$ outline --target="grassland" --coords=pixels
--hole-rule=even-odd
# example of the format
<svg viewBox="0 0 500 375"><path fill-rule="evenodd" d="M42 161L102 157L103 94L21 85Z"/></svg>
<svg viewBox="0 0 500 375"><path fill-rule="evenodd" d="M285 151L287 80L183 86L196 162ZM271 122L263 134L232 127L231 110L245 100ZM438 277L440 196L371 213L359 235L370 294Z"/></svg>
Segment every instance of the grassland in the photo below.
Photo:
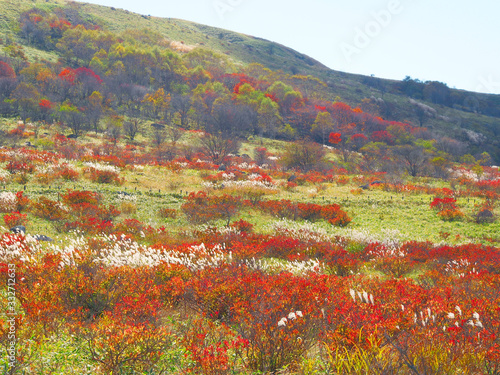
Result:
<svg viewBox="0 0 500 375"><path fill-rule="evenodd" d="M137 280L146 274L149 281L162 275L161 267L173 267L164 265L146 266L134 265L136 261L155 249L162 249L172 256L178 256L177 249L184 247L191 251L198 247L205 249L199 242L200 233L208 239L211 233L217 233L220 249L231 242L234 249L238 249L238 241L246 241L250 238L227 229L222 220L202 226L191 223L181 209L188 193L203 190L211 196L229 193L236 196L243 192L236 187L207 187L206 178L221 173L215 168L194 168L196 162L189 164L182 160L162 165L130 163L119 168L120 183L114 184L92 182L86 168L89 161L107 165L89 153L90 148L108 145L109 154L117 154L124 144L120 142L114 149L101 135L86 134L70 147L73 153L78 149L87 150L87 157L59 160L80 174L74 182L61 179L44 181L43 171L51 168L51 163L33 162L36 170L24 176L21 184L18 175L0 174L4 179L0 186L0 193L21 191L34 203L45 197L56 203L69 191L89 191L98 193L104 198L100 204L104 207L112 205L122 212L114 221L114 226L126 220L134 219L155 229L163 228L160 243L157 237L142 237L136 233L133 241L100 234L59 232L60 226L41 218L28 207L26 228L28 234L45 234L55 240L49 243L31 243L31 256L42 256L40 266L33 262L33 267L48 267L50 256L64 256L74 251L78 252L74 259L78 266L60 264L60 271L55 272L43 271L43 277L51 280L67 273L60 282L48 281L43 285L59 285L63 291L67 288L78 296L76 301L87 306L103 303L106 309L123 308L115 304L117 288L113 283L115 272L133 272L134 279L123 275L124 286L129 285L125 280L135 283L129 291L124 292L124 300L133 301L135 294L141 287ZM299 175L299 184L295 186L287 184L287 177L293 173L275 167L261 169L260 173L272 176L273 187L262 200L289 200L293 202L316 203L323 206L334 203L339 205L353 220L345 227L338 227L321 220L312 222L305 220L283 220L253 206L244 207L231 221L245 220L253 225L252 236L259 236L267 241L281 241L287 234L289 242L301 238L314 248L323 240L323 246L344 246L348 254L369 254L366 248L398 250L410 241L428 242L424 245L409 245L417 247L458 249L457 245L462 245L465 250L476 244L492 245L499 242L500 222L478 224L471 219L476 205L483 199L464 196L458 196L457 205L466 216L459 221L443 221L429 205L435 196L419 192L397 191L388 189L386 185L372 185L368 190L360 189L359 185L371 176L343 175L343 181L348 178L349 182L314 182L314 176ZM451 263L440 260L430 264L404 263L406 258L397 256L366 261L353 271L340 274L335 262L318 270L318 265L325 260L320 258L296 262L285 257L275 255L256 259L245 259L248 265L253 265L269 279L281 277L303 283L314 277L340 282L344 291L340 292L329 286L328 293L334 293L334 301L347 295L345 303L355 304L348 309L355 314L358 308L367 309L363 305L358 307L356 298L351 302L350 294L355 293L353 288L374 293L377 305L380 299L387 319L392 319L394 308L400 309L398 298L383 296L388 293L396 293L393 283L400 283L408 288L420 288L420 284L436 279L436 272L444 279L438 282L451 289L449 277L456 277L459 286L464 284L463 276L453 276L455 271L442 271ZM100 316L91 322L62 323L59 319L57 325L46 328L31 315L30 310L19 304L16 308L31 319L27 326L22 326L17 333L23 337L18 344L23 356L19 369L34 369L55 374L77 373L82 374L109 373L102 369L121 368L107 362L101 366L89 351L89 345L104 344L99 354L108 361L114 355L113 337L123 329L118 320L121 315L116 310L111 316L118 321L106 321L104 317L109 311L102 311ZM226 326L224 320L211 322L213 312L208 305L195 305L192 299L193 287L183 286L182 303L166 303L158 313L154 329L167 329L172 336L166 347L162 347L160 356L155 358L155 363L168 373L179 374L201 367L205 360L197 355L198 346L189 345L187 340L193 329L202 331L210 339L229 340L235 334L228 331L241 329L236 324ZM345 366L345 361L341 357L333 358L324 353L324 344L318 343L307 347L307 352L295 355L290 367L284 367L281 371L287 374L317 374L334 364ZM128 257L132 266L100 266L80 259L92 246L97 255L109 251L116 251L114 257ZM49 152L54 145L50 135L37 139L31 138L25 139L39 146L39 150L0 150L11 154L10 159L0 164L0 170L5 169L8 161L20 159L28 161L44 148ZM236 351L231 354L229 365L234 373L249 375L267 373L255 371L255 365L248 365ZM449 181L427 178L406 178L405 185L426 188L452 188ZM277 153L283 148L282 142L256 139L245 142L241 150L252 156L255 148L265 146ZM229 170L244 172L243 176L255 173L255 166L248 166L251 161L234 158ZM79 272L95 272L97 276L83 277L93 284L91 292L80 291ZM205 272L211 272L209 268L180 274L194 285ZM267 311L263 316L260 311L254 324L260 324L264 315L273 330L277 320L272 312ZM177 214L176 218L163 218L157 213L164 208L174 209ZM209 297L214 290L216 301L225 301L224 297L217 295L217 285L212 284L205 292ZM147 155L155 150L137 141L134 146ZM191 134L179 142L193 145L197 136ZM155 370L142 371L138 367L129 374L156 374ZM134 337L139 341L130 341L132 346L142 350L141 336ZM223 281L223 290L234 287L236 281ZM215 263L216 275L224 273L225 266ZM418 354L415 358L422 360L434 355L432 350L430 354ZM42 304L49 299L42 294L37 294L37 301ZM2 241L9 241L8 228L4 227ZM168 270L164 277L171 281L182 280L171 275ZM451 369L470 366L450 362ZM374 329L371 325L363 324L359 335L367 329ZM6 357L0 357L0 365L7 369ZM263 292L259 289L250 300L258 299ZM468 302L462 301L460 307L471 309ZM264 244L250 243L249 248L258 247ZM441 306L444 302L432 302L431 306ZM351 366L362 366L354 358ZM72 296L60 303L68 303L74 300ZM455 293L463 298L460 286ZM210 226L219 227L218 231L208 230ZM221 181L229 186L230 177ZM293 335L285 342L296 342ZM339 158L331 150L330 158ZM210 284L218 276L210 275ZM300 326L300 338L306 333ZM446 316L446 310L440 311L439 316ZM34 332L29 340L26 335L32 330ZM321 301L309 296L307 301ZM112 277L104 282L100 277ZM436 331L442 331L442 326L436 326ZM482 267L479 261L472 266ZM219 330L227 330L224 337ZM225 354L217 358L223 362ZM449 302L453 307L460 302ZM217 367L214 374L218 374L221 368ZM491 254L496 252L495 248L490 248ZM390 360L383 356L377 360ZM205 341L206 345L210 348L210 341ZM140 312L145 306L134 310ZM325 308L315 311L320 314ZM283 250L288 246L285 240ZM488 313L481 311L481 317ZM88 271L86 267L96 267ZM204 286L208 281L200 281ZM294 290L290 286L284 290ZM25 266L20 262L19 269ZM23 295L28 292L20 289ZM145 252L140 257L138 252ZM408 374L402 370L400 374ZM5 256L0 250L0 256Z"/></svg>
<svg viewBox="0 0 500 375"><path fill-rule="evenodd" d="M435 196L419 193L385 191L379 187L373 186L368 190L360 190L356 175L348 175L349 183L340 185L334 182L311 183L307 182L291 189L280 188L266 198L271 199L286 199L297 202L311 202L321 204L335 203L341 205L353 219L348 230L360 231L379 239L388 233L394 233L399 241L416 241L447 242L455 244L470 242L488 243L486 239L497 239L500 232L500 223L477 224L471 219L476 206L483 201L479 198L461 197L457 198L457 205L466 216L461 221L442 221L429 206ZM175 219L161 219L157 214L161 207L179 210L184 201L183 197L189 193L207 189L203 184L206 177L218 172L180 168L175 171L165 167L147 165L134 168L123 168L119 175L125 180L122 185L99 184L89 181L83 174L84 164L79 161L71 161L71 165L81 176L76 182L60 180L43 184L33 175L27 184L19 184L12 181L0 185L0 188L9 191L20 191L26 188L26 193L33 201L43 195L54 200L68 189L97 191L103 195L106 203L120 207L121 202L118 198L118 192L124 191L133 195L136 210L130 217L155 226L165 225L174 228L186 228L191 226L181 214ZM261 139L244 142L240 152L252 156L255 148L264 146L272 153L280 153L286 142ZM257 230L263 230L277 219L267 215L243 210L241 217L255 225ZM405 184L429 187L450 188L450 183L439 179L423 178L408 178ZM47 222L30 215L32 233L42 232L50 236L58 237L58 232ZM101 136L83 137L79 142L95 145L102 142ZM343 233L344 229L338 229L325 223L318 225L332 234ZM46 146L45 138L39 139L30 138L30 143ZM286 178L275 178L275 186L286 186ZM194 144L196 136L181 140L181 144ZM224 189L216 191L209 189L212 194L225 194ZM335 159L337 155L330 151L329 157Z"/></svg>

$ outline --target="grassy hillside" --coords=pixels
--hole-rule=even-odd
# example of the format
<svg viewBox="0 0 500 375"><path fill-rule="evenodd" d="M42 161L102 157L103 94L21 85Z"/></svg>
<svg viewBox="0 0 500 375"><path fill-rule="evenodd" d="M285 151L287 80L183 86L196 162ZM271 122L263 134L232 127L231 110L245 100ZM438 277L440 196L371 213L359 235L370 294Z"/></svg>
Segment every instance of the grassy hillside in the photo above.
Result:
<svg viewBox="0 0 500 375"><path fill-rule="evenodd" d="M488 141L483 144L473 145L476 152L487 150L497 162L500 158L498 153L500 120L495 117L482 115L481 112L496 113L500 100L500 96L474 93L461 90L449 90L450 97L455 98L453 104L443 105L430 102L416 96L415 103L397 88L401 82L338 72L330 69L309 57L282 45L254 37L178 19L162 18L137 14L125 10L83 3L67 2L60 0L37 0L28 2L19 0L0 0L0 38L8 36L15 39L16 21L22 12L35 7L47 10L62 6L78 8L87 17L104 28L117 33L124 32L127 28L152 30L163 36L166 40L180 43L187 48L196 47L204 47L225 54L236 64L246 65L253 62L259 63L273 70L282 70L286 73L314 76L325 82L328 87L317 95L329 101L338 98L354 107L364 103L372 113L379 115L385 119L419 124L415 109L418 104L424 104L430 112L423 125L438 134L445 135L453 134L455 138L470 142L470 136L463 129L483 134ZM50 52L40 51L28 46L27 55L33 61L37 59L56 60L58 56Z"/></svg>

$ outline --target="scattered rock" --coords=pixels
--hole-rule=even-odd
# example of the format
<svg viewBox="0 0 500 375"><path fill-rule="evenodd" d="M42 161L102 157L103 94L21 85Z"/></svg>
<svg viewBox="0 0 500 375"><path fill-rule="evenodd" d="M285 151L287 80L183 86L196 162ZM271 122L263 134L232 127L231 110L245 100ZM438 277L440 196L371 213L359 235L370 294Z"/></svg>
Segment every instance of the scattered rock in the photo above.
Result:
<svg viewBox="0 0 500 375"><path fill-rule="evenodd" d="M39 241L53 241L53 239L45 235L43 235L37 234L32 237Z"/></svg>
<svg viewBox="0 0 500 375"><path fill-rule="evenodd" d="M10 231L17 234L24 234L26 233L26 229L25 226L21 225L20 225L10 228ZM53 241L53 239L45 235L37 234L33 236L33 238L39 241Z"/></svg>
<svg viewBox="0 0 500 375"><path fill-rule="evenodd" d="M296 175L291 175L287 180L288 182L292 182L297 179Z"/></svg>
<svg viewBox="0 0 500 375"><path fill-rule="evenodd" d="M17 225L19 226L15 226L11 228L10 227L10 231L17 234L24 234L26 233L26 229L25 226L21 225Z"/></svg>
<svg viewBox="0 0 500 375"><path fill-rule="evenodd" d="M477 213L476 218L476 222L479 223L490 223L495 221L495 217L493 213L489 210L485 208L483 209Z"/></svg>
<svg viewBox="0 0 500 375"><path fill-rule="evenodd" d="M221 164L218 168L219 171L226 171L227 168L225 164Z"/></svg>

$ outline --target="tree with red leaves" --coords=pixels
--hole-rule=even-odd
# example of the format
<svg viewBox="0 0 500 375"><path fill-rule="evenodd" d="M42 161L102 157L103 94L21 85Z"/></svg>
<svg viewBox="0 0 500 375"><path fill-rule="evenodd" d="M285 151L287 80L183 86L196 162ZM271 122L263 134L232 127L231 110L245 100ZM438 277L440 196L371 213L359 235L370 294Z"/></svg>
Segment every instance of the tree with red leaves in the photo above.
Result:
<svg viewBox="0 0 500 375"><path fill-rule="evenodd" d="M350 146L353 150L358 151L367 143L368 143L368 138L363 134L358 133L351 136L348 141Z"/></svg>
<svg viewBox="0 0 500 375"><path fill-rule="evenodd" d="M49 110L53 108L54 104L48 100L46 99L42 99L39 103L39 107L42 109Z"/></svg>
<svg viewBox="0 0 500 375"><path fill-rule="evenodd" d="M329 134L329 143L334 144L339 144L342 140L341 133L337 133L333 132Z"/></svg>
<svg viewBox="0 0 500 375"><path fill-rule="evenodd" d="M15 70L6 63L2 61L0 61L0 79L3 78L16 78Z"/></svg>
<svg viewBox="0 0 500 375"><path fill-rule="evenodd" d="M64 68L59 74L59 78L60 78L63 80L72 84L74 84L76 77L75 70L71 68Z"/></svg>
<svg viewBox="0 0 500 375"><path fill-rule="evenodd" d="M190 193L188 197L186 197L186 202L182 205L181 209L191 223L205 223L217 220L224 220L228 227L231 220L240 210L242 206L241 198L225 194L221 196L208 196L204 191L200 191L197 193Z"/></svg>
<svg viewBox="0 0 500 375"><path fill-rule="evenodd" d="M384 130L380 131L373 131L370 137L373 142L383 142L387 144L388 145L393 145L394 143L394 137L388 132Z"/></svg>

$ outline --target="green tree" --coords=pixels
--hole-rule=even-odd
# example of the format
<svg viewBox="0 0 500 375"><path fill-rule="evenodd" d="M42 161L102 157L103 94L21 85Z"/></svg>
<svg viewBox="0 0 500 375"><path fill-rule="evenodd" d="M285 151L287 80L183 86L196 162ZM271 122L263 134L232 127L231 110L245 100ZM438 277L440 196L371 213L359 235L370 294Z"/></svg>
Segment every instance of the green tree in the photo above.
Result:
<svg viewBox="0 0 500 375"><path fill-rule="evenodd" d="M38 110L38 104L40 100L40 95L37 89L31 83L21 82L16 88L11 95L11 97L17 107L19 115L24 123L25 123L27 119L35 116Z"/></svg>
<svg viewBox="0 0 500 375"><path fill-rule="evenodd" d="M82 65L79 61L84 64L88 64L98 49L93 42L90 34L83 25L79 25L74 28L66 30L63 36L56 45L57 48L61 53L63 57L69 64Z"/></svg>
<svg viewBox="0 0 500 375"><path fill-rule="evenodd" d="M271 100L270 98L264 97L260 103L257 113L258 113L258 125L261 135L265 134L273 138L275 137L281 123L282 123L282 118L279 113L279 108L278 104Z"/></svg>
<svg viewBox="0 0 500 375"><path fill-rule="evenodd" d="M322 146L316 143L308 141L300 141L287 144L283 153L280 161L283 166L288 169L297 169L303 171L308 171L314 169L319 169L324 165L326 152Z"/></svg>
<svg viewBox="0 0 500 375"><path fill-rule="evenodd" d="M72 130L73 134L76 136L80 136L84 130L86 130L84 115L79 109L68 101L66 101L60 105L58 113L60 121Z"/></svg>
<svg viewBox="0 0 500 375"><path fill-rule="evenodd" d="M325 111L317 113L316 119L311 128L312 133L315 138L321 140L322 144L326 144L327 138L333 130L334 123L330 113Z"/></svg>

